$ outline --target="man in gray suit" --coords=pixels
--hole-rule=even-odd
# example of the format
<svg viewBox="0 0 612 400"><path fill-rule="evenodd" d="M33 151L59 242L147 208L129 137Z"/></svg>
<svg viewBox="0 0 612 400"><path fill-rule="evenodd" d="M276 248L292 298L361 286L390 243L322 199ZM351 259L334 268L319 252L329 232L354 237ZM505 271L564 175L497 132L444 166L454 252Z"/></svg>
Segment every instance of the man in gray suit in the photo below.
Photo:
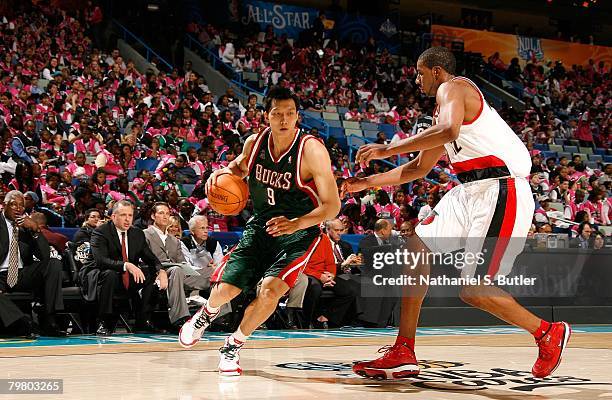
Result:
<svg viewBox="0 0 612 400"><path fill-rule="evenodd" d="M154 223L143 231L147 241L152 251L162 264L162 265L187 263L183 254L180 241L175 237L167 233L167 228L169 224L170 213L170 209L167 203L159 202L153 205L151 217ZM186 296L185 289L190 290L197 290L209 287L209 278L201 275L187 275L186 270L180 266L176 265L167 267L168 277L168 288L167 292L168 296L170 322L177 331L190 316Z"/></svg>

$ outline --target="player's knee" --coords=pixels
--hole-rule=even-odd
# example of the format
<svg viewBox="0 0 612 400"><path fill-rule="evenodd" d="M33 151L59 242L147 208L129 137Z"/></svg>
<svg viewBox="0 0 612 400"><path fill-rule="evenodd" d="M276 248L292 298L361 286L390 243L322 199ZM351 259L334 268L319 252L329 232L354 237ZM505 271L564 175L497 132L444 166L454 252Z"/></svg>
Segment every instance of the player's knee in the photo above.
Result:
<svg viewBox="0 0 612 400"><path fill-rule="evenodd" d="M268 304L276 304L283 295L284 291L277 289L279 288L267 287L265 286L261 289L258 297L264 302Z"/></svg>
<svg viewBox="0 0 612 400"><path fill-rule="evenodd" d="M217 287L218 294L224 299L228 301L230 301L241 293L241 289L235 286L228 284L224 283L220 283Z"/></svg>

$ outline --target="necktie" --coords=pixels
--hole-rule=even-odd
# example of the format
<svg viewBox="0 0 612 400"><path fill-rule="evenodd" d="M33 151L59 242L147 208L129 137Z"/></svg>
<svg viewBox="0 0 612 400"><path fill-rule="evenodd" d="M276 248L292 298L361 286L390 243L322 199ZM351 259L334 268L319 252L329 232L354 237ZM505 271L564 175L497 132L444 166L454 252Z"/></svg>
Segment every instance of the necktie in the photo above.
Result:
<svg viewBox="0 0 612 400"><path fill-rule="evenodd" d="M127 251L126 244L126 234L125 232L121 232L122 239L121 240L121 248L123 261L126 262L128 261ZM123 273L122 278L123 284L126 289L130 288L129 287L129 273L127 270Z"/></svg>
<svg viewBox="0 0 612 400"><path fill-rule="evenodd" d="M341 252L337 243L334 243L334 254L336 258L337 263L341 263L344 261L344 257L343 257Z"/></svg>
<svg viewBox="0 0 612 400"><path fill-rule="evenodd" d="M9 260L8 267L7 282L8 286L12 288L16 285L18 278L18 259L19 255L18 248L18 226L13 224L12 238L9 249Z"/></svg>

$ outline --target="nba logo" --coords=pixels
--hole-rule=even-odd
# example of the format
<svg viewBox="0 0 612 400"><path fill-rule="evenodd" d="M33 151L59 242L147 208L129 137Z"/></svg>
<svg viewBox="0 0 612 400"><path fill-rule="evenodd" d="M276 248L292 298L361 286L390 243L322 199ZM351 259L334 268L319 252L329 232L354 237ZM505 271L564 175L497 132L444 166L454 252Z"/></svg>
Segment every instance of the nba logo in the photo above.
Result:
<svg viewBox="0 0 612 400"><path fill-rule="evenodd" d="M541 44L541 40L539 38L525 37L517 36L518 46L518 53L521 58L528 61L534 58L537 60L542 60L544 57L544 55Z"/></svg>

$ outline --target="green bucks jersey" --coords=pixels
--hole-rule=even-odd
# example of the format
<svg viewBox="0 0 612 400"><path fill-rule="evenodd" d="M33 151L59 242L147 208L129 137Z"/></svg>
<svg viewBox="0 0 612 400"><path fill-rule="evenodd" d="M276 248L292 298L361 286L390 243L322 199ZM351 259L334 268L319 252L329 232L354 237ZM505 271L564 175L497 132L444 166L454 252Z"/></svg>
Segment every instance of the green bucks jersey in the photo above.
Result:
<svg viewBox="0 0 612 400"><path fill-rule="evenodd" d="M248 180L250 194L254 207L254 218L261 220L266 220L278 216L284 216L290 219L302 216L308 213L318 206L319 202L317 191L313 181L303 182L300 176L300 164L305 142L310 139L318 140L313 136L301 133L298 129L295 134L295 138L289 148L276 159L272 154L273 142L270 127L264 131L260 133L254 143L248 162L249 173Z"/></svg>

